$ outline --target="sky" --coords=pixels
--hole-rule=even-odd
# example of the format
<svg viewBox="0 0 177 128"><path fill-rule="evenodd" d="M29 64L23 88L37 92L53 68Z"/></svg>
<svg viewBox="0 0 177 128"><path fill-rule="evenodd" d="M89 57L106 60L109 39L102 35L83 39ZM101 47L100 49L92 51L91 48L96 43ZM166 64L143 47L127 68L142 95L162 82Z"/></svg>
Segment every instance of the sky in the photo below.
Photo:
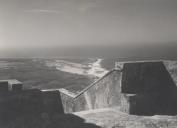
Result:
<svg viewBox="0 0 177 128"><path fill-rule="evenodd" d="M160 45L166 46L177 43L177 0L0 0L0 53L4 56L12 51L16 54L23 54L27 49L29 54L31 49L38 49L42 50L56 48L60 49L70 47L100 47L113 47L115 46L120 48L140 46L143 47L147 46Z"/></svg>

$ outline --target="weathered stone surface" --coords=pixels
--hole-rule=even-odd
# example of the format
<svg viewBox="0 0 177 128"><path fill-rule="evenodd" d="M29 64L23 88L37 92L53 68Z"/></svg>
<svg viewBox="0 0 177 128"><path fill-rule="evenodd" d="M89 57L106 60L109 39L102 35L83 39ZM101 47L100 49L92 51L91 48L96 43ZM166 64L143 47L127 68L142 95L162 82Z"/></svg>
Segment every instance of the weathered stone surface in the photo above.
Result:
<svg viewBox="0 0 177 128"><path fill-rule="evenodd" d="M123 67L122 78L122 93L144 93L151 92L149 93L156 92L161 92L165 91L165 92L169 90L175 86L175 84L169 73L163 63L164 62L138 62L134 63L133 62L129 63L125 63Z"/></svg>
<svg viewBox="0 0 177 128"><path fill-rule="evenodd" d="M127 94L122 94L121 97L121 105L120 109L122 112L131 113L131 111L130 108L131 110L130 103L130 98L136 96L136 94L131 95Z"/></svg>
<svg viewBox="0 0 177 128"><path fill-rule="evenodd" d="M163 63L164 62L140 62L138 63L125 63L123 68L122 85L122 93L124 93L122 100L122 110L130 114L143 115L164 114L168 115L177 114L177 99L176 95L177 91L176 86L168 71L166 69ZM137 94L135 95L130 95L128 94Z"/></svg>
<svg viewBox="0 0 177 128"><path fill-rule="evenodd" d="M57 113L64 114L64 112L61 99L60 93L57 89L56 91L48 91L42 92L42 101L44 112L48 113L49 114L53 114Z"/></svg>
<svg viewBox="0 0 177 128"><path fill-rule="evenodd" d="M73 113L76 115L84 119L85 119L86 122L96 124L96 125L101 127L102 128L176 128L177 124L177 117L175 116L153 116L144 116L130 115L126 113L122 112L119 111L119 108L106 108L102 109L98 109L86 111L79 112Z"/></svg>
<svg viewBox="0 0 177 128"><path fill-rule="evenodd" d="M109 73L102 79L96 83L83 93L83 96L84 94L86 100L89 107L89 109L105 108L108 107L118 106L120 105L121 93L121 84L120 86L121 78L121 72L117 70L114 70Z"/></svg>
<svg viewBox="0 0 177 128"><path fill-rule="evenodd" d="M15 79L11 79L13 80L8 80L9 91L22 91L23 90L23 86L22 82L19 81Z"/></svg>
<svg viewBox="0 0 177 128"><path fill-rule="evenodd" d="M5 92L10 91L22 91L23 90L23 86L22 82L19 81L15 79L9 79L7 80L0 80L0 84L2 84L2 87L0 88L3 88L3 82L4 84L4 89L7 91Z"/></svg>
<svg viewBox="0 0 177 128"><path fill-rule="evenodd" d="M7 92L8 90L8 82L6 81L0 81L0 92Z"/></svg>
<svg viewBox="0 0 177 128"><path fill-rule="evenodd" d="M153 93L149 94L136 94L132 95L128 94L122 94L122 98L121 103L122 101L121 107L121 111L131 114L140 115L152 115L156 113L156 112L160 110L158 109L161 108L157 105L158 97L159 99L159 94Z"/></svg>
<svg viewBox="0 0 177 128"><path fill-rule="evenodd" d="M163 114L171 115L172 114L177 114L177 88L172 79L169 73L164 66L163 62L159 61L160 62L132 62L124 63L122 71L116 70L111 71L99 80L91 85L85 89L78 95L72 98L68 95L62 96L63 104L64 102L64 107L66 112L72 112L102 108L105 108L117 106L121 106L121 110L130 114L144 115Z"/></svg>
<svg viewBox="0 0 177 128"><path fill-rule="evenodd" d="M18 117L32 115L39 115L43 113L52 114L64 114L63 108L59 91L52 91L46 92L48 91L43 92L37 89L30 89L32 90L15 91L11 91L4 93L0 93L0 121L3 120L10 120L14 119Z"/></svg>
<svg viewBox="0 0 177 128"><path fill-rule="evenodd" d="M70 113L74 111L74 101L73 97L72 97L68 95L63 92L60 92L61 100L62 98L62 103L64 110L65 113Z"/></svg>
<svg viewBox="0 0 177 128"><path fill-rule="evenodd" d="M68 95L61 92L62 101L64 108L65 112L73 112L87 110L99 108L103 108L116 106L120 106L121 93L120 81L121 83L121 72L117 70L112 70L114 71L111 71L102 78L91 85L84 90L78 95L75 97L74 98Z"/></svg>
<svg viewBox="0 0 177 128"><path fill-rule="evenodd" d="M43 106L41 100L41 92L38 90L26 90L28 91L18 92L13 92L1 93L0 96L0 119L4 119L3 120L14 118L22 115L33 114L37 114L43 111Z"/></svg>

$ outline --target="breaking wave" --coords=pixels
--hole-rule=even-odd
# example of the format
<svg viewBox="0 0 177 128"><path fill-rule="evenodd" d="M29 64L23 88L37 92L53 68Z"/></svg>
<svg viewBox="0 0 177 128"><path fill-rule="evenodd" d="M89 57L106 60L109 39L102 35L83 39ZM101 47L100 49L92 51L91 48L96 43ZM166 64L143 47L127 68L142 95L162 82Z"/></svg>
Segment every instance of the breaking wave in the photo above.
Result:
<svg viewBox="0 0 177 128"><path fill-rule="evenodd" d="M63 60L56 60L52 62L51 61L47 61L46 64L47 66L52 67L57 67L55 68L61 71L75 74L82 75L86 75L90 76L101 77L107 73L108 71L104 68L101 66L101 63L103 59L95 59L97 60L91 63L86 64L74 63L69 61Z"/></svg>

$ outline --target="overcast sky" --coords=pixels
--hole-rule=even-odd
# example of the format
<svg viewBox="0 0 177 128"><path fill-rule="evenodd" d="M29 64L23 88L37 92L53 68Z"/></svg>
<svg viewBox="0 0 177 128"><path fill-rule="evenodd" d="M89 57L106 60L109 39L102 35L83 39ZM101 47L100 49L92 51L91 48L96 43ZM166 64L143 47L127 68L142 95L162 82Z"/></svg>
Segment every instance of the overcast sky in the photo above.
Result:
<svg viewBox="0 0 177 128"><path fill-rule="evenodd" d="M145 44L168 44L177 42L177 0L0 0L0 50L13 49L19 48L17 49L56 47L88 45L94 46L97 45L113 46L115 45L120 46Z"/></svg>

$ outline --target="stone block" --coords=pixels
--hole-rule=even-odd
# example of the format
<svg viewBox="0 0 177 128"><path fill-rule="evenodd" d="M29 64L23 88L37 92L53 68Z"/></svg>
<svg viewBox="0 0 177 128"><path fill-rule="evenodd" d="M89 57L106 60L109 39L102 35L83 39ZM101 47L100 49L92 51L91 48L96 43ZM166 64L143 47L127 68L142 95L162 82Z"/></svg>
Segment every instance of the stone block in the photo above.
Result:
<svg viewBox="0 0 177 128"><path fill-rule="evenodd" d="M20 81L13 79L15 80L11 79L13 80L8 80L8 90L11 91L19 91L23 90L23 85Z"/></svg>
<svg viewBox="0 0 177 128"><path fill-rule="evenodd" d="M0 81L0 92L7 92L8 90L8 81Z"/></svg>

